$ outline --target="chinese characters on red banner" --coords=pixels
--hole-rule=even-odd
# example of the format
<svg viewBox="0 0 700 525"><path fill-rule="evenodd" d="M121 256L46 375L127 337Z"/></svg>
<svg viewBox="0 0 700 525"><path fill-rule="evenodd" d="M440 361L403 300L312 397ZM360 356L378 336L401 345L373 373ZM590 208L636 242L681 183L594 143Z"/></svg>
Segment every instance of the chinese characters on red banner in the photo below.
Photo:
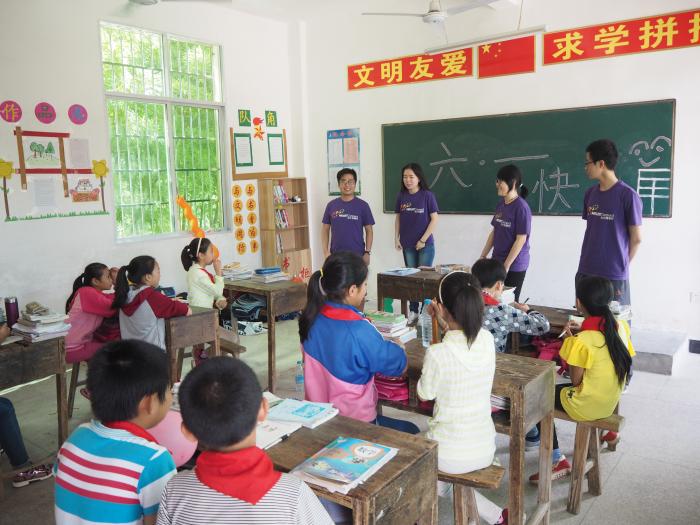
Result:
<svg viewBox="0 0 700 525"><path fill-rule="evenodd" d="M700 45L700 10L654 16L646 18L605 24L544 34L543 47L543 61L544 65L581 60L675 48Z"/></svg>
<svg viewBox="0 0 700 525"><path fill-rule="evenodd" d="M353 90L434 80L471 76L473 72L472 48L464 48L432 55L419 55L348 66L347 70L348 78L348 89Z"/></svg>

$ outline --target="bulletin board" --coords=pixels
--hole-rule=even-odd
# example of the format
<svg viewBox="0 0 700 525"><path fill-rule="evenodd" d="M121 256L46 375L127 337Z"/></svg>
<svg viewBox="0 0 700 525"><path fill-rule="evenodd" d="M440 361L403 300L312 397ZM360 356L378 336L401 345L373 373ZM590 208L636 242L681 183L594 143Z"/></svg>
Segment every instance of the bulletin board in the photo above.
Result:
<svg viewBox="0 0 700 525"><path fill-rule="evenodd" d="M75 137L66 132L29 130L17 125L13 131L16 142L16 154L9 155L4 151L0 166L5 222L107 214L104 195L105 179L108 169L105 161L91 161L88 139Z"/></svg>
<svg viewBox="0 0 700 525"><path fill-rule="evenodd" d="M230 128L230 138L232 178L239 181L245 180L288 176L287 157L286 130L280 126L277 111L267 109L257 111L249 109L238 109L236 120Z"/></svg>

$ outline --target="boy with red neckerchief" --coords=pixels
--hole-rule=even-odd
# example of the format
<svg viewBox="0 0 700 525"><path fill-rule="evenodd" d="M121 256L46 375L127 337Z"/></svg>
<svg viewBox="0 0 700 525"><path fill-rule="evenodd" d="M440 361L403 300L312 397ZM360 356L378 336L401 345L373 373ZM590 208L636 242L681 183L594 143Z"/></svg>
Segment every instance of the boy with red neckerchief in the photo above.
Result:
<svg viewBox="0 0 700 525"><path fill-rule="evenodd" d="M87 389L91 392L90 402L95 419L78 427L62 446L58 454L55 470L55 516L57 525L72 525L101 523L154 525L161 494L166 482L176 473L173 459L167 449L157 443L148 431L164 418L172 402L168 357L158 346L142 341L124 340L107 344L96 352L88 364Z"/></svg>
<svg viewBox="0 0 700 525"><path fill-rule="evenodd" d="M241 360L221 357L206 360L187 375L179 387L178 395L185 436L198 441L201 451L194 470L181 472L169 481L163 493L157 520L158 525L270 523L277 525L294 524L312 524L329 525L333 523L327 512L308 486L296 477L276 471L272 462L263 450L256 447L256 425L267 417L268 405L253 371Z"/></svg>

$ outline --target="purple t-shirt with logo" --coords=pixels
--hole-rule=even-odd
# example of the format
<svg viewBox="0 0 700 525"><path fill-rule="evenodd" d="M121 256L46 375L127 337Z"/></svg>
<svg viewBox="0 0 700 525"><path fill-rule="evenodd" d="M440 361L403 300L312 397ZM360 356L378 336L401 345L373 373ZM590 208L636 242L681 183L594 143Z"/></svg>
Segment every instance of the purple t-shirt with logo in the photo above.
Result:
<svg viewBox="0 0 700 525"><path fill-rule="evenodd" d="M331 253L342 251L350 251L363 256L365 250L364 231L364 226L375 224L368 202L356 197L349 201L343 201L340 197L330 201L327 205L323 216L322 223L331 225Z"/></svg>
<svg viewBox="0 0 700 525"><path fill-rule="evenodd" d="M426 230L430 221L430 213L439 212L437 202L434 195L431 191L422 189L412 195L407 191L400 191L397 196L395 212L400 214L400 227L399 231L401 246L404 248L414 248ZM426 245L434 244L432 233L427 240Z"/></svg>
<svg viewBox="0 0 700 525"><path fill-rule="evenodd" d="M530 259L530 251L529 240L531 225L531 211L526 201L519 197L507 205L503 198L498 204L491 224L494 228L493 247L493 258L504 263L518 235L526 235L526 241L520 252L511 265L510 270L516 272L527 271Z"/></svg>
<svg viewBox="0 0 700 525"><path fill-rule="evenodd" d="M584 274L605 277L612 280L627 280L629 263L629 226L637 226L642 224L642 202L635 190L623 182L619 181L606 191L601 191L599 185L593 186L587 190L584 197L582 218L587 221L578 271Z"/></svg>

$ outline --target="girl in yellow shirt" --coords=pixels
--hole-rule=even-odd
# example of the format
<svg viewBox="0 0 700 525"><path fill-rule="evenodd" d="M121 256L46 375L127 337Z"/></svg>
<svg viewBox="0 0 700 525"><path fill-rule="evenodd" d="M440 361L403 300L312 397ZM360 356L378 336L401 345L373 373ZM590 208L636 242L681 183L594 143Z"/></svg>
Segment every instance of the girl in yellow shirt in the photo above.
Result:
<svg viewBox="0 0 700 525"><path fill-rule="evenodd" d="M585 277L576 286L576 308L585 316L578 335L573 336L567 326L568 335L560 351L560 355L569 365L571 384L558 385L555 397L555 407L564 410L573 420L588 421L609 417L617 406L635 353L630 337L630 329L626 322L616 320L608 305L613 300L613 285L608 279L600 277ZM554 463L552 479L558 479L570 473L571 467L562 455L560 460ZM560 456L556 430L554 430L553 443L554 457ZM616 442L618 435L606 435L606 442ZM535 475L529 479L534 482L539 478Z"/></svg>

